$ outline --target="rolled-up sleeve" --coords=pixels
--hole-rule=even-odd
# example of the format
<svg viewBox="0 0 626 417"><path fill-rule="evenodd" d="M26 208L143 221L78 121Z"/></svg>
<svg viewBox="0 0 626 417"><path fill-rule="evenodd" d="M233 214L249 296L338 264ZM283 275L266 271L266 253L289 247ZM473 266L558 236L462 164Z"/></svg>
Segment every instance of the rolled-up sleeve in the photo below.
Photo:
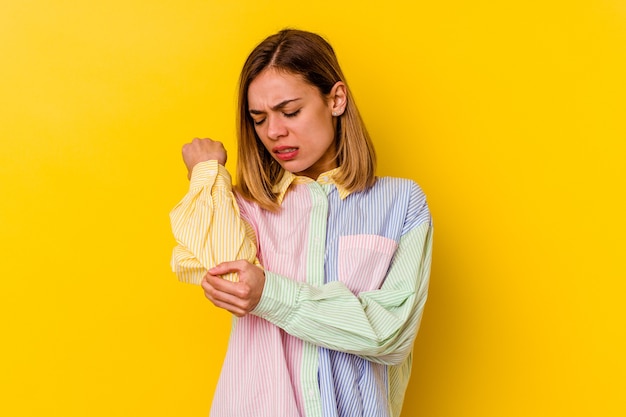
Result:
<svg viewBox="0 0 626 417"><path fill-rule="evenodd" d="M170 213L171 226L177 244L173 251L171 265L179 280L183 282L199 285L208 269L222 262L244 259L258 265L255 234L250 225L241 218L238 206L232 190L231 176L226 169L213 160L197 164L193 170L188 192ZM237 280L236 273L224 275L224 278L233 281Z"/></svg>

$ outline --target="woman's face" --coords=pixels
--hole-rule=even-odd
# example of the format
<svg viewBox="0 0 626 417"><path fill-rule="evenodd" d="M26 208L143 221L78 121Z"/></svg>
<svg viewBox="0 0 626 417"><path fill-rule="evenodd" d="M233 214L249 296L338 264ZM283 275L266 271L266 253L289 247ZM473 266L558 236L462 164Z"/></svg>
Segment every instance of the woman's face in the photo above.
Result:
<svg viewBox="0 0 626 417"><path fill-rule="evenodd" d="M341 114L345 107L345 85L338 81L327 97L323 97L315 86L308 83L298 76L288 73L269 69L264 71L251 82L248 91L249 112L253 120L256 132L265 147L275 160L287 171L315 179L322 173L336 167L335 150L335 130L336 122L333 116L333 111Z"/></svg>

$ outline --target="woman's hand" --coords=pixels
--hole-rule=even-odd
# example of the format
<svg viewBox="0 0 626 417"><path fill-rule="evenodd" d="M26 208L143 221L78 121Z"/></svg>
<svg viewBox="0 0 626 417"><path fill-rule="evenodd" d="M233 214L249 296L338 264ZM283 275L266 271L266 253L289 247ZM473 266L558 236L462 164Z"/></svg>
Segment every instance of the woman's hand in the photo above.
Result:
<svg viewBox="0 0 626 417"><path fill-rule="evenodd" d="M205 296L216 306L225 309L238 317L244 316L250 313L256 307L260 300L263 290L265 282L265 275L262 269L245 260L239 260L235 261L222 263L211 269L207 273L201 285L204 290ZM233 272L238 273L239 278L239 282L231 282L220 277L220 275Z"/></svg>
<svg viewBox="0 0 626 417"><path fill-rule="evenodd" d="M217 160L220 165L225 165L227 158L227 153L222 143L207 138L205 139L194 138L192 142L184 145L182 148L183 159L188 171L188 178L190 178L194 166L199 163L210 160Z"/></svg>

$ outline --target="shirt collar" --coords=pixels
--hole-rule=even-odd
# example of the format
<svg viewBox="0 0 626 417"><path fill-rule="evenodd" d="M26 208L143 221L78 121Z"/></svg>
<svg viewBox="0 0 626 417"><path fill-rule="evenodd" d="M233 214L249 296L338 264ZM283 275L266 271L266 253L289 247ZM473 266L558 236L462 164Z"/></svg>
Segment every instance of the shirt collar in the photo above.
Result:
<svg viewBox="0 0 626 417"><path fill-rule="evenodd" d="M340 199L345 199L351 192L345 188L339 183L335 181L335 176L339 173L339 168L334 168L334 169L324 172L315 180L305 176L299 176L285 170L282 177L278 183L274 185L272 191L279 196L277 202L281 205L285 195L292 184L296 185L317 182L320 184L332 184L337 188Z"/></svg>

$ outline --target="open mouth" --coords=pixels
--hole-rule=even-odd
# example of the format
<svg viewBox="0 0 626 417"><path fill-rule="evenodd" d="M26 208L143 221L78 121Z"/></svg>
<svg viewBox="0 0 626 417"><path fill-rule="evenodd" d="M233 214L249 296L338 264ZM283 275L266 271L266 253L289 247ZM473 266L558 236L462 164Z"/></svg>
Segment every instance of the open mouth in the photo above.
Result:
<svg viewBox="0 0 626 417"><path fill-rule="evenodd" d="M278 147L273 150L276 157L278 159L285 161L293 159L296 157L299 151L298 148L294 147Z"/></svg>

